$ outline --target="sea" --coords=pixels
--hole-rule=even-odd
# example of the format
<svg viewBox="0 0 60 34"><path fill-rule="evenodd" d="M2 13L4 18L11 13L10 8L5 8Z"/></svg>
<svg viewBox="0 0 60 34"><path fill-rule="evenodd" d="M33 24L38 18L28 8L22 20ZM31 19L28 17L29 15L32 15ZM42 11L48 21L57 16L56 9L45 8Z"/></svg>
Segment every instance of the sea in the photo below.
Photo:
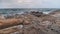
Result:
<svg viewBox="0 0 60 34"><path fill-rule="evenodd" d="M5 9L0 9L0 15L7 16L5 15L17 14L21 14L26 12L37 11L42 12L46 14L48 14L53 11L58 10L60 10L60 9L54 8L6 8L8 9L3 8Z"/></svg>

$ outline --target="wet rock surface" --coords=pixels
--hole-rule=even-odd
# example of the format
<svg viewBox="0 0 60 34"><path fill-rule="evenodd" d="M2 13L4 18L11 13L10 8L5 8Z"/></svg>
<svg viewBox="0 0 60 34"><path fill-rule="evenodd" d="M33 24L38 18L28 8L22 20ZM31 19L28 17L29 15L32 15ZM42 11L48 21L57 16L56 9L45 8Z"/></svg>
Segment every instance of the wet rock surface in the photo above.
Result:
<svg viewBox="0 0 60 34"><path fill-rule="evenodd" d="M34 12L33 10L33 12L22 14L18 15L20 14L18 14L11 16L5 16L5 18L4 19L0 19L0 34L59 34L60 32L60 19L57 18L59 17L51 16L57 13L55 13L51 15L51 13L49 14L44 14L41 12ZM11 18L10 19L10 17L11 17Z"/></svg>

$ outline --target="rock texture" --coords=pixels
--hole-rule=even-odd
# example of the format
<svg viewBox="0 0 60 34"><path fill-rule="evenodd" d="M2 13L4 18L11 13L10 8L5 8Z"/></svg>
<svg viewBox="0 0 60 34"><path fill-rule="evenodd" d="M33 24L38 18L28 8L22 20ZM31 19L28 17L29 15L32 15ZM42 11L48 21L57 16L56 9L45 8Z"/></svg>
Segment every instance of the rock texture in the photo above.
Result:
<svg viewBox="0 0 60 34"><path fill-rule="evenodd" d="M57 10L50 13L51 16L52 14L52 16L60 18L60 10Z"/></svg>
<svg viewBox="0 0 60 34"><path fill-rule="evenodd" d="M12 16L5 16L5 18L4 19L0 19L0 34L59 34L60 33L60 19L58 19L58 17L55 17L55 16L51 16L55 14L58 14L55 11L54 14L51 13L50 14L44 14L42 12L35 12L34 11L29 13L28 12L24 14L21 14L19 15L19 14L17 14ZM52 14L52 15L51 14Z"/></svg>
<svg viewBox="0 0 60 34"><path fill-rule="evenodd" d="M56 18L55 20L55 24L53 24L52 29L54 31L58 33L59 34L60 32L60 10L57 10L50 13L50 15Z"/></svg>

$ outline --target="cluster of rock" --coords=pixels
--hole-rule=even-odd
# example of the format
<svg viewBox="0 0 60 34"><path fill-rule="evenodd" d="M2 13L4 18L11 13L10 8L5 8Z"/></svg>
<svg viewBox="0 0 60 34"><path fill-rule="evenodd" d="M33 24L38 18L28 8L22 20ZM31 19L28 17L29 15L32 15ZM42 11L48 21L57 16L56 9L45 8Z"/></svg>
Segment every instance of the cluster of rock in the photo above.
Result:
<svg viewBox="0 0 60 34"><path fill-rule="evenodd" d="M33 12L23 14L19 14L21 15L17 14L12 16L5 16L4 19L0 19L0 34L60 34L60 19L58 17L60 16L59 14L56 18L54 15L57 15L59 13L60 14L59 10L58 12L56 11L49 14L43 14L42 12L38 12L32 11ZM53 15L53 13L54 13L54 14ZM1 17L0 16L0 18L1 18Z"/></svg>

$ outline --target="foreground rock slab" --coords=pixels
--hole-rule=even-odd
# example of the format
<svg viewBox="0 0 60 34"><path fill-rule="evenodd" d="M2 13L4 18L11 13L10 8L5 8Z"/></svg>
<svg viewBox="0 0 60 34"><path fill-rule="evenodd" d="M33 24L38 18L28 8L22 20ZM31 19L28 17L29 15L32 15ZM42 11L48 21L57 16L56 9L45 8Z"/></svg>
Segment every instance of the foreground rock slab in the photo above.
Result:
<svg viewBox="0 0 60 34"><path fill-rule="evenodd" d="M15 34L15 32L19 33L20 34L24 33L22 32L23 30L23 25L16 25L18 26L13 26L8 28L2 29L0 30L0 34L13 34L11 33Z"/></svg>

